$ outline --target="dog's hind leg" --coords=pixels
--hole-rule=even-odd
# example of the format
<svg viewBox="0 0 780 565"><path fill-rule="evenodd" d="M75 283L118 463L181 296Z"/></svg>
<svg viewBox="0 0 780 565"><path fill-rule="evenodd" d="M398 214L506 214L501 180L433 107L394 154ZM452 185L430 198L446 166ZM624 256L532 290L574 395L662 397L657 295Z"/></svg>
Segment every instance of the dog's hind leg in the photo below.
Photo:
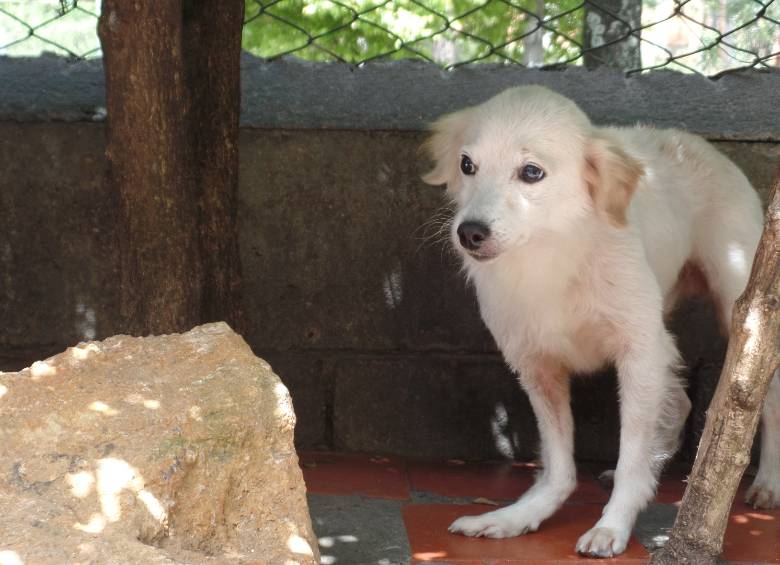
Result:
<svg viewBox="0 0 780 565"><path fill-rule="evenodd" d="M679 449L682 442L684 426L691 409L691 403L679 379L673 379L664 402L657 428L656 442L653 448L654 468L657 477L663 467L675 454Z"/></svg>
<svg viewBox="0 0 780 565"><path fill-rule="evenodd" d="M659 418L655 439L652 450L653 458L652 465L656 479L664 466L678 451L682 442L684 426L691 409L691 402L679 380L674 379L670 385ZM612 485L614 481L614 469L603 471L599 477L600 481L606 485Z"/></svg>

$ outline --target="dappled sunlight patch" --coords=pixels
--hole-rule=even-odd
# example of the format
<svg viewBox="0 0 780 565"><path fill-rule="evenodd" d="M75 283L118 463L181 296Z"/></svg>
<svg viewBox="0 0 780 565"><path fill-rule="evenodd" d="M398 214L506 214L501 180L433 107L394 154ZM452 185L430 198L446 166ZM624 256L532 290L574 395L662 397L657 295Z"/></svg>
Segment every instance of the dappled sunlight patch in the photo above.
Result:
<svg viewBox="0 0 780 565"><path fill-rule="evenodd" d="M30 369L30 373L32 380L36 381L42 378L54 376L57 374L57 370L55 366L50 365L44 361L37 361L31 365Z"/></svg>
<svg viewBox="0 0 780 565"><path fill-rule="evenodd" d="M95 353L98 353L100 350L97 345L93 343L87 344L79 344L71 349L71 354L73 358L80 361L85 360Z"/></svg>
<svg viewBox="0 0 780 565"><path fill-rule="evenodd" d="M118 497L123 489L133 489L136 493L143 488L143 482L132 467L124 460L113 458L106 458L98 461L97 477L97 486L102 512L110 522L117 522L121 516L121 510Z"/></svg>
<svg viewBox="0 0 780 565"><path fill-rule="evenodd" d="M394 309L399 306L403 298L402 274L400 266L399 264L393 271L384 275L383 279L382 288L386 306L390 309Z"/></svg>
<svg viewBox="0 0 780 565"><path fill-rule="evenodd" d="M732 242L727 245L728 261L735 270L745 276L747 276L749 264L743 248L736 243Z"/></svg>
<svg viewBox="0 0 780 565"><path fill-rule="evenodd" d="M72 495L77 498L84 498L89 495L93 488L95 481L94 475L86 470L78 473L71 473L67 475L67 480L71 490Z"/></svg>
<svg viewBox="0 0 780 565"><path fill-rule="evenodd" d="M286 543L287 548L294 554L313 557L314 552L308 540L301 536L297 525L291 521L285 520L286 529L288 535Z"/></svg>
<svg viewBox="0 0 780 565"><path fill-rule="evenodd" d="M447 557L447 553L443 551L430 551L428 552L418 552L414 553L413 557L420 560L427 561L434 559L444 558Z"/></svg>
<svg viewBox="0 0 780 565"><path fill-rule="evenodd" d="M344 534L340 535L323 536L316 539L320 549L331 550L336 547L338 543L345 544L350 544L359 542L359 538L357 536L349 534ZM331 565L335 564L339 561L336 556L321 552L320 563L322 565Z"/></svg>
<svg viewBox="0 0 780 565"><path fill-rule="evenodd" d="M198 406L191 406L188 411L189 417L196 421L202 421L202 409Z"/></svg>
<svg viewBox="0 0 780 565"><path fill-rule="evenodd" d="M93 411L109 416L114 416L119 413L116 409L112 408L107 404L101 401L93 401L88 408Z"/></svg>
<svg viewBox="0 0 780 565"><path fill-rule="evenodd" d="M76 327L83 339L91 340L96 338L96 314L95 309L82 303L78 303L75 308L76 320Z"/></svg>
<svg viewBox="0 0 780 565"><path fill-rule="evenodd" d="M146 398L139 394L133 393L125 397L124 401L130 404L135 405L143 405L146 409L156 410L160 408L161 404L159 400Z"/></svg>
<svg viewBox="0 0 780 565"><path fill-rule="evenodd" d="M747 516L743 515L734 515L736 516L732 516L732 520L734 523L741 524L745 524L749 522L749 520Z"/></svg>
<svg viewBox="0 0 780 565"><path fill-rule="evenodd" d="M760 332L758 331L760 326L763 314L760 308L754 307L749 310L744 322L743 329L747 337L745 345L745 350L746 354L754 351L757 346L757 342Z"/></svg>
<svg viewBox="0 0 780 565"><path fill-rule="evenodd" d="M668 543L669 539L669 534L659 534L652 537L653 547L660 548L664 546Z"/></svg>
<svg viewBox="0 0 780 565"><path fill-rule="evenodd" d="M287 421L295 422L295 416L290 396L288 390L284 384L281 381L276 383L274 390L277 402L276 403L275 416L282 418Z"/></svg>
<svg viewBox="0 0 780 565"><path fill-rule="evenodd" d="M780 546L780 511L776 509L772 510L756 510L739 501L735 501L724 538L723 555L724 561L729 562L773 563L777 562L778 550Z"/></svg>
<svg viewBox="0 0 780 565"><path fill-rule="evenodd" d="M769 514L754 512L749 512L745 515L752 519L764 521L774 521L775 517Z"/></svg>
<svg viewBox="0 0 780 565"><path fill-rule="evenodd" d="M79 498L85 498L95 489L101 511L92 514L88 523L75 523L74 528L84 532L94 534L102 532L108 524L118 522L122 516L120 497L123 490L130 490L144 506L149 513L160 524L167 522L168 517L167 512L162 503L148 489L144 488L144 479L137 470L124 460L116 458L104 458L97 461L95 474L85 471L69 474L67 478L73 496Z"/></svg>
<svg viewBox="0 0 780 565"><path fill-rule="evenodd" d="M509 435L509 421L508 412L502 402L498 402L494 409L494 414L490 419L491 432L496 450L502 455L510 459L514 459L514 451L512 441Z"/></svg>
<svg viewBox="0 0 780 565"><path fill-rule="evenodd" d="M8 392L8 388L5 386L0 384L0 399L4 397L7 393Z"/></svg>
<svg viewBox="0 0 780 565"><path fill-rule="evenodd" d="M292 534L288 537L287 546L290 551L297 554L309 556L313 556L314 554L312 549L307 540L297 534Z"/></svg>
<svg viewBox="0 0 780 565"><path fill-rule="evenodd" d="M145 489L141 489L137 494L140 501L144 504L151 515L160 522L167 521L167 513L158 499L149 491Z"/></svg>
<svg viewBox="0 0 780 565"><path fill-rule="evenodd" d="M0 550L0 565L24 565L24 563L20 557L15 551L7 550Z"/></svg>
<svg viewBox="0 0 780 565"><path fill-rule="evenodd" d="M318 538L318 544L319 546L327 549L332 547L335 545L335 541L333 537L331 536L325 536Z"/></svg>
<svg viewBox="0 0 780 565"><path fill-rule="evenodd" d="M775 521L775 517L769 514L762 513L756 512L745 512L747 513L736 514L732 516L732 521L737 524L746 524L753 520L757 520L767 522Z"/></svg>
<svg viewBox="0 0 780 565"><path fill-rule="evenodd" d="M106 519L101 513L93 513L90 518L89 522L86 524L78 523L74 524L74 528L83 532L93 534L98 534L102 532L106 525Z"/></svg>

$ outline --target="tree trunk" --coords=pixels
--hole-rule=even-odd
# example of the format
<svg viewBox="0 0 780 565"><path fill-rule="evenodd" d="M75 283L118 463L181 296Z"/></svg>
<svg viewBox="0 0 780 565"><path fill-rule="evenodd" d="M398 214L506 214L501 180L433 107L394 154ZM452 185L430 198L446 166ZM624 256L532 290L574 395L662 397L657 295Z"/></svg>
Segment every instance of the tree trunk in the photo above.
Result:
<svg viewBox="0 0 780 565"><path fill-rule="evenodd" d="M651 561L653 565L706 564L714 563L721 552L730 509L741 478L750 460L750 450L759 421L762 405L774 371L780 363L780 238L780 171L779 167L766 217L766 224L756 255L747 288L735 305L725 365L707 416L706 424L691 476L668 543L653 554Z"/></svg>
<svg viewBox="0 0 780 565"><path fill-rule="evenodd" d="M583 57L584 66L590 69L602 66L614 67L626 70L641 67L641 54L639 39L632 36L626 37L630 30L640 28L641 22L642 0L591 0L585 3L583 41L584 50Z"/></svg>
<svg viewBox="0 0 780 565"><path fill-rule="evenodd" d="M192 108L190 120L199 198L200 230L200 248L203 270L202 322L225 320L239 333L243 333L245 323L241 302L241 269L238 245L237 217L238 195L238 141L240 106L240 60L244 2L235 0L194 0L184 15L184 48Z"/></svg>
<svg viewBox="0 0 780 565"><path fill-rule="evenodd" d="M543 28L539 27L545 16L545 4L544 0L536 0L534 13L537 17L528 17L526 29L537 29L529 35L523 38L523 65L527 67L538 67L544 65Z"/></svg>
<svg viewBox="0 0 780 565"><path fill-rule="evenodd" d="M104 0L98 30L103 49L108 119L108 186L116 200L116 221L122 331L133 334L167 333L185 330L201 322L223 319L242 330L239 287L240 277L236 223L238 117L240 101L239 64L243 2L210 0L137 2Z"/></svg>

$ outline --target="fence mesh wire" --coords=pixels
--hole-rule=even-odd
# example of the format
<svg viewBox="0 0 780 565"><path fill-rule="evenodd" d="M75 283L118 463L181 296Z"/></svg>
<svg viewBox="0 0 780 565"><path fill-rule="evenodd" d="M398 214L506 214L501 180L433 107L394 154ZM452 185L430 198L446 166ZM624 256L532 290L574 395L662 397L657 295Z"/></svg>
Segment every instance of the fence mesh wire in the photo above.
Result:
<svg viewBox="0 0 780 565"><path fill-rule="evenodd" d="M780 1L770 0L299 0L246 0L243 48L268 60L287 55L318 61L335 61L356 65L372 61L411 58L427 60L447 69L475 63L498 63L547 68L572 64L592 67L607 65L632 73L665 67L712 76L740 69L780 67ZM100 9L100 0L0 0L0 55L34 56L48 51L75 59L101 56L96 30Z"/></svg>

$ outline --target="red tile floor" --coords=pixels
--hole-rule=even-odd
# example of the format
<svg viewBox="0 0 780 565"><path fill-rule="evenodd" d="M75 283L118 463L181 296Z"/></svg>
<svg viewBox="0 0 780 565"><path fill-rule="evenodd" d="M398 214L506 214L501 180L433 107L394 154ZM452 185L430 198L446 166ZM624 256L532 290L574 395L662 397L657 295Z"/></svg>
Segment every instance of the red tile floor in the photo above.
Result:
<svg viewBox="0 0 780 565"><path fill-rule="evenodd" d="M459 515L484 512L515 499L532 484L535 465L514 463L415 462L393 458L331 453L301 453L300 461L309 494L339 496L356 495L362 499L384 499L398 502L410 548L410 563L515 565L579 563L627 564L646 563L649 553L637 539L632 539L624 555L608 560L589 560L577 555L573 550L576 540L596 521L610 492L597 480L595 472L581 471L578 490L555 516L544 523L538 532L506 540L475 539L449 533L446 527ZM780 510L756 511L742 502L748 478L741 489L733 506L724 546L724 560L730 563L780 563ZM655 505L672 505L679 502L685 487L682 473L669 472L662 478ZM437 503L420 502L420 492Z"/></svg>

